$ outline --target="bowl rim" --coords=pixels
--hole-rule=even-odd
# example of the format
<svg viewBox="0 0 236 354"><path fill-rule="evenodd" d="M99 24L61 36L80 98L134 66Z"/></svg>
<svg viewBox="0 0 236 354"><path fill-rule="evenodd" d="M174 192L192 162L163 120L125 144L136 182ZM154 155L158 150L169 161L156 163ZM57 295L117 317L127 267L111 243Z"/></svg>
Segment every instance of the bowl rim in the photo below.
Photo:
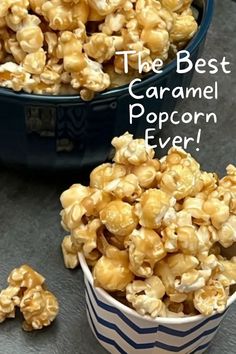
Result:
<svg viewBox="0 0 236 354"><path fill-rule="evenodd" d="M79 95L45 95L33 94L22 92L15 92L11 89L4 88L0 88L0 96L5 96L9 98L17 99L21 99L47 102L58 103L62 102L69 103L86 103L80 97ZM188 50L190 54L198 47L205 37L212 20L214 5L214 0L203 0L203 14L202 19L197 32L186 47L185 50ZM171 62L164 66L163 71L159 74L155 74L143 80L136 85L136 88L141 88L156 80L156 79L160 79L165 76L176 67L176 59L171 61ZM96 95L93 102L104 99L109 98L127 93L129 85L130 84L126 84L113 89L109 89L106 91Z"/></svg>
<svg viewBox="0 0 236 354"><path fill-rule="evenodd" d="M217 314L219 314L219 312L214 311L210 316L198 315L186 317L162 317L152 318L149 316L143 316L137 313L135 310L128 307L120 302L114 298L107 292L103 289L98 287L94 287L94 283L92 274L88 266L84 256L80 251L78 254L81 267L85 277L91 285L101 297L113 306L128 316L132 316L139 320L144 320L148 321L153 324L168 324L170 325L194 323L195 322L208 319ZM231 304L236 300L236 290L229 298L227 302L226 309L228 309ZM226 311L224 310L222 314Z"/></svg>

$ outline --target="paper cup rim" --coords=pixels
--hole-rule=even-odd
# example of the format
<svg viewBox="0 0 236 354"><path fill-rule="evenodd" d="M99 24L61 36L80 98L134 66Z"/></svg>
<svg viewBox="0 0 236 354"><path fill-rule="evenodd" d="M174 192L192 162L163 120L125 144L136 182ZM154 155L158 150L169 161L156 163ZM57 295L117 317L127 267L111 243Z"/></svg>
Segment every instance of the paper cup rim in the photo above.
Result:
<svg viewBox="0 0 236 354"><path fill-rule="evenodd" d="M158 317L154 319L148 316L143 316L139 314L134 310L128 307L117 300L102 288L96 287L96 290L100 296L104 298L107 302L111 303L114 307L118 309L124 313L132 316L140 320L144 319L148 321L153 324L167 324L171 325L191 323L203 320L213 316L219 312L214 311L210 316L198 315L186 317ZM84 256L80 251L78 254L81 267L85 277L94 288L93 276L88 266ZM236 290L229 298L227 302L226 309L236 300Z"/></svg>

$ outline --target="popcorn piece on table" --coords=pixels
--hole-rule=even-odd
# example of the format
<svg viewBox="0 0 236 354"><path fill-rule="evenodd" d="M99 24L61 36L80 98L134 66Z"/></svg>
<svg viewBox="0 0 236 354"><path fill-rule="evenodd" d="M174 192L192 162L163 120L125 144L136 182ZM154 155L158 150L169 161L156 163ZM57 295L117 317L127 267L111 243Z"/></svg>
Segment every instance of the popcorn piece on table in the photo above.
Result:
<svg viewBox="0 0 236 354"><path fill-rule="evenodd" d="M10 274L8 278L8 284L12 287L17 287L23 289L31 289L39 285L41 286L45 283L45 278L30 267L29 266L25 264L20 267L13 270Z"/></svg>
<svg viewBox="0 0 236 354"><path fill-rule="evenodd" d="M39 284L37 286L26 291L23 296L20 303L20 310L23 315L25 320L23 324L23 329L27 331L43 329L42 328L50 325L52 321L56 318L57 314L58 314L59 308L58 302L56 298L52 293L48 291L43 289Z"/></svg>
<svg viewBox="0 0 236 354"><path fill-rule="evenodd" d="M44 289L45 278L27 265L23 265L20 267L12 270L8 278L8 282L9 286L0 292L0 322L3 322L7 318L15 318L15 308L19 307L24 317L25 321L23 324L23 329L29 331L36 329L40 329L45 326L48 326L54 320L58 313L59 307L56 297L50 292Z"/></svg>
<svg viewBox="0 0 236 354"><path fill-rule="evenodd" d="M20 301L20 299L18 295L19 293L20 288L19 287L9 286L9 287L5 289L0 292L0 323L1 323L7 318L14 318L15 316L15 309L16 305L19 305Z"/></svg>

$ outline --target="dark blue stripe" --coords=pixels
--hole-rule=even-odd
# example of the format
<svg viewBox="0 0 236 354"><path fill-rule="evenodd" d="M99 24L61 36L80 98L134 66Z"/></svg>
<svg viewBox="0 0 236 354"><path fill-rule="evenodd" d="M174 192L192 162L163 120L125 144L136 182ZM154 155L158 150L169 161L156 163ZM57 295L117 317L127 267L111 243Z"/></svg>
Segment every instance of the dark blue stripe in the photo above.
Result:
<svg viewBox="0 0 236 354"><path fill-rule="evenodd" d="M125 316L120 310L114 307L108 305L104 303L97 298L93 289L90 283L88 283L91 291L96 302L99 307L109 312L114 313L120 317L126 324L138 333L143 334L157 333L157 327L145 328L141 328L139 327Z"/></svg>
<svg viewBox="0 0 236 354"><path fill-rule="evenodd" d="M129 345L136 349L145 349L154 348L155 346L155 342L149 343L137 343L135 342L131 339L123 332L122 332L118 326L113 323L109 322L105 320L99 316L98 315L95 310L88 293L86 288L86 292L89 300L89 303L92 309L93 313L96 318L97 322L106 327L113 330L119 334Z"/></svg>
<svg viewBox="0 0 236 354"><path fill-rule="evenodd" d="M98 339L115 347L120 354L127 354L115 341L105 336L98 332L95 326L92 318L89 311L88 306L87 308L87 312L94 331Z"/></svg>
<svg viewBox="0 0 236 354"><path fill-rule="evenodd" d="M163 349L172 352L179 352L187 348L202 338L211 334L217 330L218 326L217 324L217 326L202 333L197 337L186 343L179 347L170 345L156 341L153 343L146 343L140 344L133 342L129 337L127 341L127 337L119 328L117 331L117 326L114 324L108 322L103 319L97 315L95 310L93 306L91 306L93 312L98 322L99 323L105 327L109 328L115 331L131 346L135 349L149 349L155 347ZM87 292L90 304L91 304L91 300L89 296L89 293Z"/></svg>
<svg viewBox="0 0 236 354"><path fill-rule="evenodd" d="M194 327L189 329L189 330L184 331L174 330L170 328L160 325L159 328L160 331L165 333L168 334L180 337L184 337L194 332L203 326L207 323L220 317L224 315L227 310L226 310L222 313L218 313L209 318L208 318Z"/></svg>
<svg viewBox="0 0 236 354"><path fill-rule="evenodd" d="M171 335L179 337L184 337L194 332L203 326L207 323L220 317L224 315L224 314L227 310L222 313L216 314L208 318L194 327L189 329L190 330L182 331L172 329L162 325L157 326L159 327L141 328L139 327L125 316L120 310L112 306L106 304L97 298L97 297L90 283L88 283L91 291L96 302L99 307L109 312L113 313L117 315L130 327L135 331L138 333L143 334L150 334L155 333L158 331Z"/></svg>
<svg viewBox="0 0 236 354"><path fill-rule="evenodd" d="M197 353L197 352L207 348L209 346L210 342L208 342L200 346L190 353L190 354L194 354Z"/></svg>

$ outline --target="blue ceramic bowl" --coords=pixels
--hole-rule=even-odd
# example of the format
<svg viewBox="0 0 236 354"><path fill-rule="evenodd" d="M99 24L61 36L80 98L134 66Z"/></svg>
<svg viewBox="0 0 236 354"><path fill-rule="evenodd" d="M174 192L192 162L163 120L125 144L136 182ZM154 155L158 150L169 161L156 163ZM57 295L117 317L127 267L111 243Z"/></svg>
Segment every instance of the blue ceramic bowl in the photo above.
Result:
<svg viewBox="0 0 236 354"><path fill-rule="evenodd" d="M51 171L88 169L109 159L111 152L110 142L114 136L118 136L128 131L138 137L143 137L145 126L145 120L137 118L135 124L129 125L129 103L134 103L128 92L128 85L99 94L90 102L83 102L79 96L51 96L26 94L22 92L17 93L7 89L0 89L0 162L6 165L35 168L41 170ZM193 71L183 74L176 74L176 59L165 66L162 74L155 74L150 76L137 85L135 91L140 94L145 92L149 86L162 86L171 88L177 86L188 86L192 80ZM192 62L194 63L202 51L209 26L211 22L213 11L213 0L195 0L200 13L200 25L198 31L186 49L190 52ZM176 100L170 97L162 100L150 99L141 101L147 112L153 111L157 113L163 111L172 112L176 104Z"/></svg>

